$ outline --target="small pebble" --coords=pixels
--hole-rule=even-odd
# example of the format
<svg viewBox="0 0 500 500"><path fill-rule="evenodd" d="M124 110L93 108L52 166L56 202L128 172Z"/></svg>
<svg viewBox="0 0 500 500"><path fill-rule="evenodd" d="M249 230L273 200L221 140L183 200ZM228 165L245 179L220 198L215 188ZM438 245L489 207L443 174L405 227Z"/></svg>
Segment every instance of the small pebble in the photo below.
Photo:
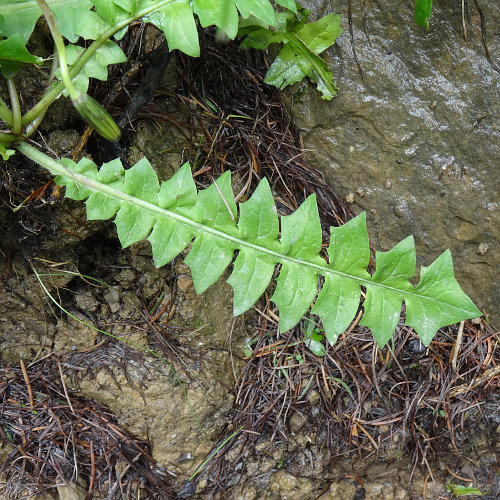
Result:
<svg viewBox="0 0 500 500"><path fill-rule="evenodd" d="M384 184L385 188L387 189L391 189L392 185L392 182L388 179L387 179Z"/></svg>
<svg viewBox="0 0 500 500"><path fill-rule="evenodd" d="M364 188L360 187L356 191L358 195L362 197L365 195L365 191Z"/></svg>
<svg viewBox="0 0 500 500"><path fill-rule="evenodd" d="M487 253L489 249L489 245L486 243L480 243L477 248L477 253L480 255L484 255Z"/></svg>
<svg viewBox="0 0 500 500"><path fill-rule="evenodd" d="M345 198L345 201L348 203L354 203L354 193L350 192Z"/></svg>

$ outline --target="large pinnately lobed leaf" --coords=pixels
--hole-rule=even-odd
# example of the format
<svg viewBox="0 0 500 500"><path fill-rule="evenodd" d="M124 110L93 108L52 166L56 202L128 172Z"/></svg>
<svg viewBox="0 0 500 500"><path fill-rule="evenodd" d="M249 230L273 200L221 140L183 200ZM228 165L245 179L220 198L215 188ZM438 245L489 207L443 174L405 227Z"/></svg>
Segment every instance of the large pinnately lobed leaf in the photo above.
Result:
<svg viewBox="0 0 500 500"><path fill-rule="evenodd" d="M410 282L415 273L416 256L413 238L408 237L389 251L376 253L376 270L372 276L367 271L370 253L364 212L339 228L332 228L327 261L321 257L322 234L315 195L310 195L293 214L281 217L281 228L273 197L267 179L262 180L249 200L236 206L231 186L230 172L226 173L207 189L197 192L188 163L184 164L171 179L160 184L152 167L146 159L142 159L132 168L125 171L118 159L103 165L100 169L88 159L83 159L77 164L68 159L63 159L66 169L58 167L56 183L66 186L66 197L86 201L88 219L114 219L120 241L126 247L147 237L151 244L156 266L165 265L192 243L186 262L190 266L196 291L201 294L220 277L238 252L228 281L234 290L234 315L241 314L253 306L269 285L277 265L281 266L272 298L280 313L280 331L286 331L296 325L314 301L312 312L321 318L328 341L333 344L354 318L360 304L362 288L367 289L362 324L371 329L378 344L382 346L390 339L399 321L403 301L406 306L406 323L415 329L424 344L428 345L439 328L481 314L455 280L450 252L446 251L428 267L422 267L420 282L414 287ZM323 283L317 299L319 276L323 276Z"/></svg>

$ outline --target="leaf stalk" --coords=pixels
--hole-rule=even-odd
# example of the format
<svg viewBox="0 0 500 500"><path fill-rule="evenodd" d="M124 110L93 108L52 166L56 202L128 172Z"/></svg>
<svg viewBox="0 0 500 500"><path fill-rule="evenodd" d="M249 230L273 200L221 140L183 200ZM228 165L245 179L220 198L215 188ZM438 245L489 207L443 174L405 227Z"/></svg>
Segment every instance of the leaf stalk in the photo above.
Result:
<svg viewBox="0 0 500 500"><path fill-rule="evenodd" d="M14 80L11 78L7 80L7 85L12 108L12 133L15 135L20 135L22 129L21 114L21 110L18 96Z"/></svg>

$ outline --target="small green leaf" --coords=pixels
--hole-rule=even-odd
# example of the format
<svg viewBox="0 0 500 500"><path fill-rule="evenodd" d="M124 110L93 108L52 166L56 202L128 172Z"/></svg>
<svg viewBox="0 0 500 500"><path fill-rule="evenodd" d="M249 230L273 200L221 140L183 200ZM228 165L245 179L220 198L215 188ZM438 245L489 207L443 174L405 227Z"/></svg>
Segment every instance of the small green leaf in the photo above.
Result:
<svg viewBox="0 0 500 500"><path fill-rule="evenodd" d="M96 78L105 82L108 77L108 72L107 65L116 64L126 61L126 56L118 45L114 42L108 40L103 44L89 60L82 70L72 81L76 89L83 93L87 92L90 78ZM66 56L69 67L73 66L83 53L85 48L75 45L68 45L66 48ZM56 76L61 80L61 73L59 68L56 72ZM63 95L67 95L66 90Z"/></svg>
<svg viewBox="0 0 500 500"><path fill-rule="evenodd" d="M239 33L246 36L242 43L242 48L254 47L260 49L264 49L272 43L283 42L283 47L266 74L265 83L275 86L282 89L299 81L307 76L316 84L324 99L331 99L337 95L337 90L333 81L333 77L326 64L318 55L334 43L336 39L342 32L340 25L340 15L330 14L314 23L305 23L307 19L307 10L302 20L291 19L289 14L279 17L277 30L269 31L260 26L243 26Z"/></svg>
<svg viewBox="0 0 500 500"><path fill-rule="evenodd" d="M349 387L342 379L335 377L327 377L328 380L332 380L342 386L350 396L353 396L352 390Z"/></svg>
<svg viewBox="0 0 500 500"><path fill-rule="evenodd" d="M238 13L233 1L234 0L194 0L193 5L194 11L197 15L199 17L201 26L205 28L209 26L214 25L223 30L230 39L235 39L238 29Z"/></svg>
<svg viewBox="0 0 500 500"><path fill-rule="evenodd" d="M418 26L425 26L428 30L429 26L429 19L431 14L432 6L432 0L415 0L415 4L414 17L415 21Z"/></svg>
<svg viewBox="0 0 500 500"><path fill-rule="evenodd" d="M333 44L338 37L343 33L340 24L341 16L337 14L331 13L315 22L306 24L299 29L296 33L297 38L311 51L317 54L321 53Z"/></svg>
<svg viewBox="0 0 500 500"><path fill-rule="evenodd" d="M145 20L154 24L165 33L168 45L170 51L177 49L193 57L198 57L200 54L200 50L196 25L193 15L193 11L188 0L174 0L151 14L145 17Z"/></svg>
<svg viewBox="0 0 500 500"><path fill-rule="evenodd" d="M233 0L240 13L243 18L247 18L252 15L269 25L275 26L276 20L274 10L272 6L268 0Z"/></svg>
<svg viewBox="0 0 500 500"><path fill-rule="evenodd" d="M30 64L36 64L40 65L42 63L42 59L30 54L25 47L25 42L21 36L17 34L13 34L6 39L0 41L0 69L4 78L9 79L16 75L18 71L23 65Z"/></svg>
<svg viewBox="0 0 500 500"><path fill-rule="evenodd" d="M282 6L293 12L295 14L297 14L297 6L295 0L276 0L276 2L277 4Z"/></svg>
<svg viewBox="0 0 500 500"><path fill-rule="evenodd" d="M457 496L476 495L483 495L483 493L478 489L474 487L465 486L452 483L453 482L448 482L446 485L447 490L453 494Z"/></svg>
<svg viewBox="0 0 500 500"><path fill-rule="evenodd" d="M312 339L305 339L304 341L304 345L315 355L321 357L325 355L326 351L325 347L322 343Z"/></svg>
<svg viewBox="0 0 500 500"><path fill-rule="evenodd" d="M0 142L0 155L1 155L3 160L6 161L13 155L15 154L15 150L10 149L6 149L6 147L2 144Z"/></svg>

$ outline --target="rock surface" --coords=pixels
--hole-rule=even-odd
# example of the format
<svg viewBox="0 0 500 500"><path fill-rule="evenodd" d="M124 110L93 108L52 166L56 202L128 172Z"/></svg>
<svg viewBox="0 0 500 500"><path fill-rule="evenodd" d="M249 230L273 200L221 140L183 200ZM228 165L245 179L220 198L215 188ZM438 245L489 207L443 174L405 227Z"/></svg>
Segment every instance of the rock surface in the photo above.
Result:
<svg viewBox="0 0 500 500"><path fill-rule="evenodd" d="M294 98L293 117L302 130L305 147L310 150L309 158L315 167L322 171L338 193L353 203L354 212L367 211L370 237L376 249L386 251L409 234L413 234L416 242L418 265L428 265L448 247L452 252L458 281L479 307L489 314L494 324L500 324L500 279L500 226L499 209L500 183L498 175L500 160L500 74L486 58L481 39L480 18L477 8L471 2L466 17L467 40L464 39L460 6L454 3L434 3L429 31L415 25L411 4L391 0L382 3L370 1L352 4L352 23L355 49L362 71L362 78L351 48L346 2L313 0L304 3L311 11L311 19L333 12L341 13L343 33L325 55L339 90L338 97L330 102L321 100L316 90L299 88ZM484 0L480 5L486 21L486 41L493 65L500 57L500 3L494 0Z"/></svg>

